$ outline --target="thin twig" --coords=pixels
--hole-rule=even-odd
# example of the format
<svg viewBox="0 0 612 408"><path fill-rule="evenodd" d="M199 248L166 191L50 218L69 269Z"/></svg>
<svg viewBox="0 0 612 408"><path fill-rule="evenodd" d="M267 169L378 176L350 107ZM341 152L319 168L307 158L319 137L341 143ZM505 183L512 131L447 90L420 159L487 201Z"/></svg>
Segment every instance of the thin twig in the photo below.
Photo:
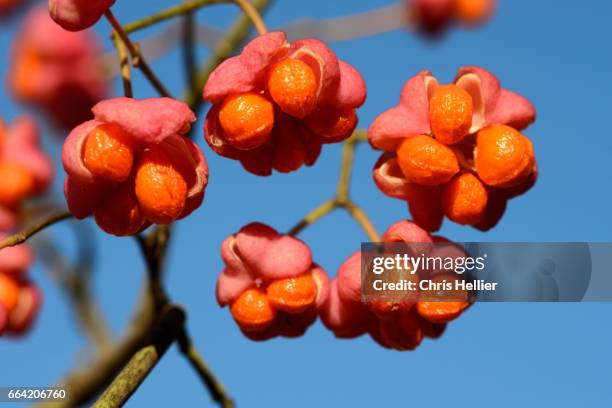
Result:
<svg viewBox="0 0 612 408"><path fill-rule="evenodd" d="M297 235L304 229L332 211L337 208L342 208L358 223L371 241L377 242L381 239L374 225L365 212L355 203L350 199L350 184L353 164L354 162L354 151L357 144L367 140L367 132L364 130L356 130L352 136L343 143L340 173L336 189L336 194L334 198L326 201L312 211L294 226L288 233L290 235Z"/></svg>
<svg viewBox="0 0 612 408"><path fill-rule="evenodd" d="M257 7L247 0L195 0L193 1L187 1L182 4L176 5L163 10L157 13L142 19L125 25L123 30L127 33L131 33L181 15L185 15L205 6L220 4L234 3L240 7L245 15L250 19L260 35L267 33L267 29L260 15Z"/></svg>
<svg viewBox="0 0 612 408"><path fill-rule="evenodd" d="M349 200L349 201L343 204L343 206L347 211L352 218L357 222L372 242L380 242L380 236L376 229L374 225L367 215L358 205L353 202Z"/></svg>
<svg viewBox="0 0 612 408"><path fill-rule="evenodd" d="M96 347L96 352L102 353L111 346L111 336L110 331L98 306L95 302L90 289L89 270L93 261L90 256L83 254L82 259L72 266L59 251L52 240L43 234L36 236L34 244L43 262L49 266L45 269L64 291L72 307L70 308L74 313L81 329ZM82 248L79 253L86 251Z"/></svg>
<svg viewBox="0 0 612 408"><path fill-rule="evenodd" d="M168 91L152 70L146 61L142 56L138 48L129 38L129 37L115 17L111 10L107 9L104 14L106 18L129 51L133 65L140 69L143 74L149 81L161 96L171 97Z"/></svg>
<svg viewBox="0 0 612 408"><path fill-rule="evenodd" d="M196 58L195 35L194 12L189 12L184 15L182 25L182 45L183 57L185 65L186 82L186 86L190 88L194 87L196 83L196 75L197 75Z"/></svg>
<svg viewBox="0 0 612 408"><path fill-rule="evenodd" d="M73 217L70 212L65 211L60 213L52 214L45 219L35 224L16 234L7 237L0 241L0 249L15 246L24 243L31 237L39 232L56 223Z"/></svg>
<svg viewBox="0 0 612 408"><path fill-rule="evenodd" d="M203 105L202 95L201 97L202 90L209 76L214 69L227 58L231 56L234 51L243 44L246 39L253 24L252 20L247 15L240 15L235 21L229 29L227 36L214 47L213 54L210 58L200 70L197 76L196 86L187 90L184 100L195 111L199 110ZM252 5L260 14L271 4L271 0L254 0Z"/></svg>
<svg viewBox="0 0 612 408"><path fill-rule="evenodd" d="M314 223L318 220L324 216L328 214L338 207L338 204L336 200L327 200L309 213L293 227L289 230L288 234L293 236L297 235L304 229L308 226Z"/></svg>
<svg viewBox="0 0 612 408"><path fill-rule="evenodd" d="M212 371L207 365L193 343L186 329L184 328L179 335L178 340L179 349L191 365L209 391L212 398L223 408L232 408L235 406L233 401L226 392L224 388Z"/></svg>
<svg viewBox="0 0 612 408"><path fill-rule="evenodd" d="M133 97L133 93L131 81L131 77L130 64L128 55L126 51L125 45L118 36L114 30L111 36L116 49L120 65L120 69L124 91L124 95L129 98Z"/></svg>
<svg viewBox="0 0 612 408"><path fill-rule="evenodd" d="M253 5L249 0L234 0L234 1L250 19L259 35L263 35L267 34L268 30L259 12Z"/></svg>

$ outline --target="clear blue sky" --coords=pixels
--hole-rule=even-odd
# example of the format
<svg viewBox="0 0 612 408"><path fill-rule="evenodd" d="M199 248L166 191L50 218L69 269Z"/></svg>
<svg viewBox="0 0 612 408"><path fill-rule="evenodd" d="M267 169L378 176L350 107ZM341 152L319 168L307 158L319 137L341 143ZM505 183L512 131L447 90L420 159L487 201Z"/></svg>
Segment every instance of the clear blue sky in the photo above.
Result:
<svg viewBox="0 0 612 408"><path fill-rule="evenodd" d="M218 245L226 235L257 219L284 231L333 192L339 161L339 146L327 146L316 166L288 175L258 178L245 173L237 163L214 155L198 135L212 170L205 204L187 220L178 223L169 258L168 287L173 298L189 310L189 326L200 350L241 407L379 406L391 402L398 406L545 407L609 407L612 402L611 304L478 304L456 321L439 341L427 341L414 353L385 351L368 338L339 342L317 322L303 338L254 343L242 337L226 309L219 309L214 299L214 286L221 264ZM503 85L528 97L537 107L538 121L526 131L534 143L542 177L530 193L512 201L501 223L488 234L446 223L441 232L456 241L611 241L612 224L610 219L612 134L610 129L612 53L610 49L612 1L502 0L493 21L476 31L454 30L441 41L433 43L400 31L332 46L339 56L357 66L367 80L369 97L359 116L362 126L367 126L378 113L396 103L401 85L421 69L431 69L442 81L450 81L461 65L481 65L497 73ZM77 362L84 343L59 292L38 264L32 272L47 297L38 324L26 340L0 342L0 385L43 386L51 384ZM133 241L96 234L100 255L96 268L95 289L116 333L121 331L135 302L144 267ZM208 396L176 349L172 348L127 406L211 406ZM346 215L337 212L305 232L303 238L313 249L315 259L332 274L365 237ZM380 230L408 215L404 203L381 195L371 181L371 168L378 154L363 145L358 152L353 184L353 196L369 212ZM305 16L330 17L390 4L382 0L304 1L278 1L265 18L271 27ZM114 12L123 23L173 3L169 0L140 2L118 0ZM155 68L179 95L182 71L178 51L155 64ZM199 12L199 18L223 27L236 13L232 6L219 6ZM0 73L4 78L8 56L6 50L16 26L12 23L0 27ZM5 93L0 95L0 114L7 120L21 112ZM69 252L73 245L69 229L60 225L52 231ZM139 80L136 95L153 96L152 91ZM109 26L103 21L96 29L106 35Z"/></svg>

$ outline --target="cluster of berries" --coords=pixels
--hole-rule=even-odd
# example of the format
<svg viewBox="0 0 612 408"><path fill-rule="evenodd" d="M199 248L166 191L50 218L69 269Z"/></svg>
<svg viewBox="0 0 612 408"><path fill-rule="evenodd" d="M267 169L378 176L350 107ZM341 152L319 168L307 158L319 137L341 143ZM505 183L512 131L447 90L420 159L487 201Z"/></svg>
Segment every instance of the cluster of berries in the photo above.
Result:
<svg viewBox="0 0 612 408"><path fill-rule="evenodd" d="M483 230L491 229L503 215L507 200L526 191L534 184L537 173L532 142L519 131L534 121L535 111L532 105L523 97L500 87L499 81L489 71L476 67L467 67L460 70L453 84L441 86L427 70L408 80L401 93L400 104L380 114L367 131L372 146L385 151L374 168L374 181L386 195L408 201L411 214L419 225L430 231L438 230L445 215L454 222L472 225Z"/></svg>
<svg viewBox="0 0 612 408"><path fill-rule="evenodd" d="M349 137L357 125L356 109L365 102L366 92L365 83L355 68L337 58L333 52L322 42L310 38L289 43L283 32L273 32L258 37L245 46L241 54L225 61L211 74L203 93L204 99L213 104L206 118L205 139L213 150L222 156L238 160L248 171L260 175L270 175L273 169L282 172L294 171L304 164L312 165L318 157L322 144L339 142Z"/></svg>
<svg viewBox="0 0 612 408"><path fill-rule="evenodd" d="M0 240L19 224L21 207L26 200L42 193L50 184L53 174L53 169L50 161L40 150L37 127L31 119L23 117L16 120L8 127L0 119ZM34 259L34 254L27 246L22 245L0 250L0 336L5 332L16 335L21 334L28 330L37 314L41 301L40 292L27 276L27 271Z"/></svg>
<svg viewBox="0 0 612 408"><path fill-rule="evenodd" d="M42 193L49 186L54 173L52 164L48 157L40 150L38 130L35 122L26 116L16 119L9 127L0 118L0 232L15 228L19 221L19 210L24 201Z"/></svg>
<svg viewBox="0 0 612 408"><path fill-rule="evenodd" d="M239 232L228 237L222 244L221 253L225 266L217 281L217 299L220 306L228 306L234 319L245 336L253 340L266 340L276 336L294 337L301 336L319 315L325 326L340 338L352 338L368 333L383 346L399 350L412 350L420 344L424 336L437 337L443 332L446 323L456 318L470 305L466 291L465 300L441 301L431 297L409 302L382 302L362 303L361 298L361 255L357 251L340 267L336 278L330 281L324 270L313 262L311 252L306 244L294 237L281 234L260 222L244 226ZM414 223L402 221L390 227L383 236L383 242L430 243L444 238L435 238ZM451 278L445 275L436 279Z"/></svg>
<svg viewBox="0 0 612 408"><path fill-rule="evenodd" d="M537 174L532 142L519 132L535 119L535 110L525 98L501 88L496 77L479 67L462 68L453 84L442 85L426 70L409 80L402 91L399 105L379 115L367 132L372 147L385 151L374 169L374 181L385 194L408 201L415 223L402 221L389 228L382 238L386 242L429 243L445 239L428 234L440 228L444 215L458 223L488 230L502 217L507 200L531 188ZM288 42L283 32L273 32L256 37L236 56L228 59L212 72L203 90L203 99L212 104L204 124L204 139L216 154L239 161L248 172L264 176L277 172L290 172L315 163L324 144L343 141L351 135L357 124L356 110L366 99L366 85L357 70L337 57L323 42L311 39ZM460 315L470 304L466 294L465 300L443 302L421 297L410 302L361 302L360 253L352 254L331 282L324 270L313 262L310 249L301 241L254 222L224 240L221 252L225 267L217 282L217 301L228 308L241 330L249 339L264 340L279 336L294 337L302 335L318 316L337 337L350 338L366 334L385 347L412 351L426 337L439 337L447 323ZM201 204L208 179L207 165L201 150L185 136L196 118L186 105L164 97L141 101L118 97L93 106L94 118L75 127L65 141L62 159L67 174L65 193L70 210L78 219L92 214L103 231L118 235L134 235L153 224L166 224L188 215ZM488 19L495 5L494 0L413 0L408 2L411 15L424 32L438 32L454 20L472 25ZM51 17L67 30L80 31L94 24L115 0L89 2L82 0L49 0ZM35 60L29 53L23 66L29 69Z"/></svg>
<svg viewBox="0 0 612 408"><path fill-rule="evenodd" d="M108 86L101 58L101 45L92 30L73 33L64 30L51 19L47 10L42 7L36 7L28 12L21 28L15 37L12 47L7 82L11 93L18 101L36 107L49 116L55 125L64 129L68 129L89 118L91 107L106 96Z"/></svg>
<svg viewBox="0 0 612 408"><path fill-rule="evenodd" d="M38 313L42 300L41 292L26 274L34 259L34 255L30 248L24 245L13 247L0 250L0 336L5 333L13 335L20 335L26 332L32 325Z"/></svg>
<svg viewBox="0 0 612 408"><path fill-rule="evenodd" d="M186 104L169 98L155 98L138 101L130 98L114 98L99 103L93 107L94 118L74 128L64 143L62 154L63 165L68 176L65 182L65 194L69 208L76 218L82 218L93 214L97 223L104 231L118 236L135 235L152 224L167 224L188 215L201 204L208 179L208 169L206 161L200 149L185 136L196 117Z"/></svg>
<svg viewBox="0 0 612 408"><path fill-rule="evenodd" d="M471 27L479 25L488 20L494 12L496 5L496 0L406 0L410 19L414 22L419 30L426 34L437 35L454 23L459 23Z"/></svg>

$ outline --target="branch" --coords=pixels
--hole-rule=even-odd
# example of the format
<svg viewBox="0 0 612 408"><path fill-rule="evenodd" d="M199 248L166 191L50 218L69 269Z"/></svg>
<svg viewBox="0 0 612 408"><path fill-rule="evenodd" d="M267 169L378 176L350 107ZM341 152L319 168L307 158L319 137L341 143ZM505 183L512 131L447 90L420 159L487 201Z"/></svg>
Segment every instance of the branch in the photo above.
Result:
<svg viewBox="0 0 612 408"><path fill-rule="evenodd" d="M304 229L318 220L324 216L330 213L335 209L338 208L338 204L337 200L328 200L323 203L308 214L300 221L293 227L289 230L288 235L296 236Z"/></svg>
<svg viewBox="0 0 612 408"><path fill-rule="evenodd" d="M176 338L185 321L185 313L179 306L170 305L162 311L161 316L155 324L149 339L144 346L137 351L93 406L95 408L113 408L123 406L152 370Z"/></svg>
<svg viewBox="0 0 612 408"><path fill-rule="evenodd" d="M226 393L224 388L215 376L210 368L208 367L192 342L187 330L184 328L179 335L178 339L179 349L191 365L209 391L212 398L223 408L234 408L234 402Z"/></svg>
<svg viewBox="0 0 612 408"><path fill-rule="evenodd" d="M184 15L181 29L182 45L183 59L185 64L186 84L188 88L194 87L196 83L196 77L197 73L196 62L195 31L195 17L193 12L189 12Z"/></svg>
<svg viewBox="0 0 612 408"><path fill-rule="evenodd" d="M141 297L140 304L130 322L123 338L106 351L101 353L92 361L75 370L58 382L57 387L63 388L67 390L68 399L64 401L37 405L38 408L70 408L84 404L96 395L104 387L109 384L117 371L121 369L144 343L154 320L152 300L145 291Z"/></svg>
<svg viewBox="0 0 612 408"><path fill-rule="evenodd" d="M235 21L230 28L226 37L214 47L213 54L204 66L200 70L197 77L196 86L188 90L184 98L187 104L195 111L199 109L203 104L201 95L201 91L211 73L218 65L231 56L234 51L245 41L253 24L252 20L245 15L241 15ZM271 0L253 0L252 6L261 13L270 5Z"/></svg>
<svg viewBox="0 0 612 408"><path fill-rule="evenodd" d="M116 32L113 30L111 37L116 49L117 55L120 65L120 69L123 85L124 91L124 95L129 98L133 97L133 93L131 81L131 73L129 59L126 50L125 45L118 36Z"/></svg>
<svg viewBox="0 0 612 408"><path fill-rule="evenodd" d="M96 347L97 351L101 352L109 348L111 344L111 334L98 306L94 301L90 288L88 272L93 261L92 256L88 254L86 249L81 248L79 252L82 259L78 261L76 265L70 265L58 250L53 241L44 235L39 235L35 241L38 253L42 259L49 267L45 269L64 291L71 305L71 310L75 313L77 321L82 330ZM79 244L87 243L87 239L78 239Z"/></svg>
<svg viewBox="0 0 612 408"><path fill-rule="evenodd" d="M133 65L139 68L143 74L149 81L161 96L171 97L168 91L152 70L146 61L142 56L136 45L130 40L127 34L122 27L109 8L104 14L106 18L113 28L115 33L119 36L124 45L125 45L131 56Z"/></svg>
<svg viewBox="0 0 612 408"><path fill-rule="evenodd" d="M124 30L127 34L156 24L171 18L190 13L198 9L209 5L233 3L239 6L242 10L244 14L249 17L259 34L263 34L267 33L267 29L261 18L257 7L247 0L196 0L194 1L187 1L182 4L173 6L145 18L125 25Z"/></svg>
<svg viewBox="0 0 612 408"><path fill-rule="evenodd" d="M56 223L73 217L70 212L60 212L49 216L45 219L35 224L16 234L7 237L0 241L0 249L11 247L24 243L31 237L50 226Z"/></svg>
<svg viewBox="0 0 612 408"><path fill-rule="evenodd" d="M374 225L365 212L356 204L351 201L347 201L343 206L347 211L352 218L357 222L364 231L368 237L372 242L380 242L380 236L376 229Z"/></svg>
<svg viewBox="0 0 612 408"><path fill-rule="evenodd" d="M367 133L365 130L357 129L352 136L343 143L341 168L339 178L336 189L336 194L334 198L326 201L312 211L292 228L288 233L290 235L297 235L304 229L332 211L337 208L345 209L348 213L360 226L371 241L376 242L380 241L380 237L374 225L365 212L355 203L350 199L350 183L354 158L354 151L357 144L367 140Z"/></svg>

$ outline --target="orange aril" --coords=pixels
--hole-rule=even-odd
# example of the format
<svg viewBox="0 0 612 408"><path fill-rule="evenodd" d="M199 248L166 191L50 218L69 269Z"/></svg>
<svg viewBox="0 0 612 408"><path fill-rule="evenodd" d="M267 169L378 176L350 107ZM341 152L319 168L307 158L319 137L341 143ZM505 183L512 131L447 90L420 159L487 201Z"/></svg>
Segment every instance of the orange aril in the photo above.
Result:
<svg viewBox="0 0 612 408"><path fill-rule="evenodd" d="M454 0L454 4L453 11L456 18L464 23L468 25L476 25L483 22L489 18L495 7L495 0Z"/></svg>
<svg viewBox="0 0 612 408"><path fill-rule="evenodd" d="M229 95L222 103L219 113L219 122L223 130L225 140L232 146L238 149L245 150L249 150L259 146L266 142L269 138L274 125L274 109L272 103L264 97L255 93L243 93L245 94Z"/></svg>
<svg viewBox="0 0 612 408"><path fill-rule="evenodd" d="M426 185L437 185L442 184L450 180L459 170L459 166L457 158L453 151L448 147L428 136L424 135L419 135L405 139L397 151L397 157L398 163L407 180L414 183Z"/></svg>
<svg viewBox="0 0 612 408"><path fill-rule="evenodd" d="M436 139L445 144L453 144L458 142L469 133L470 128L472 124L473 106L472 98L468 92L461 88L455 85L444 85L435 89L429 101L429 115L432 131Z"/></svg>
<svg viewBox="0 0 612 408"><path fill-rule="evenodd" d="M183 212L187 196L187 183L167 153L158 145L154 145L144 152L137 167L135 182L135 193L145 218L156 224L168 224L177 218Z"/></svg>
<svg viewBox="0 0 612 408"><path fill-rule="evenodd" d="M417 302L417 311L426 320L433 323L446 323L458 317L462 311L466 309L469 304L468 302L454 301L445 301L437 302L427 301Z"/></svg>
<svg viewBox="0 0 612 408"><path fill-rule="evenodd" d="M133 235L139 232L143 225L145 220L134 192L134 185L132 181L124 184L116 191L106 198L94 211L95 220L98 226L107 233L119 236Z"/></svg>
<svg viewBox="0 0 612 408"><path fill-rule="evenodd" d="M351 135L357 124L357 118L355 109L335 110L322 108L314 112L306 118L306 124L315 133L323 137L332 139L347 138Z"/></svg>
<svg viewBox="0 0 612 408"><path fill-rule="evenodd" d="M505 125L491 125L478 132L477 137L475 155L475 166L477 174L485 184L496 187L509 187L517 185L526 180L533 170L535 161L532 143L529 139L513 128Z"/></svg>
<svg viewBox="0 0 612 408"><path fill-rule="evenodd" d="M295 278L280 279L270 283L267 289L267 296L272 306L277 309L289 313L299 313L307 309L315 303L317 292L317 287L314 279L311 274L306 274Z"/></svg>
<svg viewBox="0 0 612 408"><path fill-rule="evenodd" d="M13 208L17 206L32 193L35 188L35 180L32 174L26 169L16 164L8 162L0 162L0 205Z"/></svg>
<svg viewBox="0 0 612 408"><path fill-rule="evenodd" d="M488 200L488 194L485 188L479 179L470 172L465 172L452 179L449 183L444 186L442 193L442 208L449 219L460 224L468 224L472 225L478 223L483 217L486 211Z"/></svg>
<svg viewBox="0 0 612 408"><path fill-rule="evenodd" d="M19 291L20 289L18 283L12 278L0 272L0 304L2 304L9 313L17 306L19 295Z"/></svg>
<svg viewBox="0 0 612 408"><path fill-rule="evenodd" d="M306 63L298 59L290 58L286 58L274 64L271 68L268 74L267 87L272 98L282 111L296 118L304 118L314 110L317 102L318 80L312 68Z"/></svg>
<svg viewBox="0 0 612 408"><path fill-rule="evenodd" d="M22 52L18 54L15 64L13 68L11 77L9 77L11 87L19 99L26 100L34 98L37 93L36 84L36 80L39 76L43 63L41 55L29 45L22 45Z"/></svg>
<svg viewBox="0 0 612 408"><path fill-rule="evenodd" d="M273 323L276 316L276 310L272 306L265 292L260 289L253 288L245 291L232 303L230 310L233 317L242 330L248 332L265 330Z"/></svg>
<svg viewBox="0 0 612 408"><path fill-rule="evenodd" d="M367 302L368 308L381 319L386 319L391 318L395 316L403 314L410 310L414 306L414 302L402 302L380 301Z"/></svg>
<svg viewBox="0 0 612 408"><path fill-rule="evenodd" d="M408 314L401 315L394 319L386 320L380 320L380 334L386 345L397 350L413 350L421 344L423 337L423 332L419 323L418 317L413 313L406 313Z"/></svg>
<svg viewBox="0 0 612 408"><path fill-rule="evenodd" d="M133 147L133 143L130 136L119 125L112 123L100 125L96 127L87 135L83 150L83 161L87 169L95 176L108 181L118 182L126 180L129 176L131 171L134 158Z"/></svg>
<svg viewBox="0 0 612 408"><path fill-rule="evenodd" d="M423 291L421 297L423 300L417 302L416 309L419 315L426 320L433 323L445 323L454 319L460 315L469 305L469 296L467 291L459 288L455 288L455 281L462 278L457 277L457 275L437 275L430 280L435 284L439 284L445 282L450 283L452 288L448 290L444 289L440 290L430 289L432 290Z"/></svg>
<svg viewBox="0 0 612 408"><path fill-rule="evenodd" d="M2 151L6 138L6 127L4 123L0 117L0 152Z"/></svg>

